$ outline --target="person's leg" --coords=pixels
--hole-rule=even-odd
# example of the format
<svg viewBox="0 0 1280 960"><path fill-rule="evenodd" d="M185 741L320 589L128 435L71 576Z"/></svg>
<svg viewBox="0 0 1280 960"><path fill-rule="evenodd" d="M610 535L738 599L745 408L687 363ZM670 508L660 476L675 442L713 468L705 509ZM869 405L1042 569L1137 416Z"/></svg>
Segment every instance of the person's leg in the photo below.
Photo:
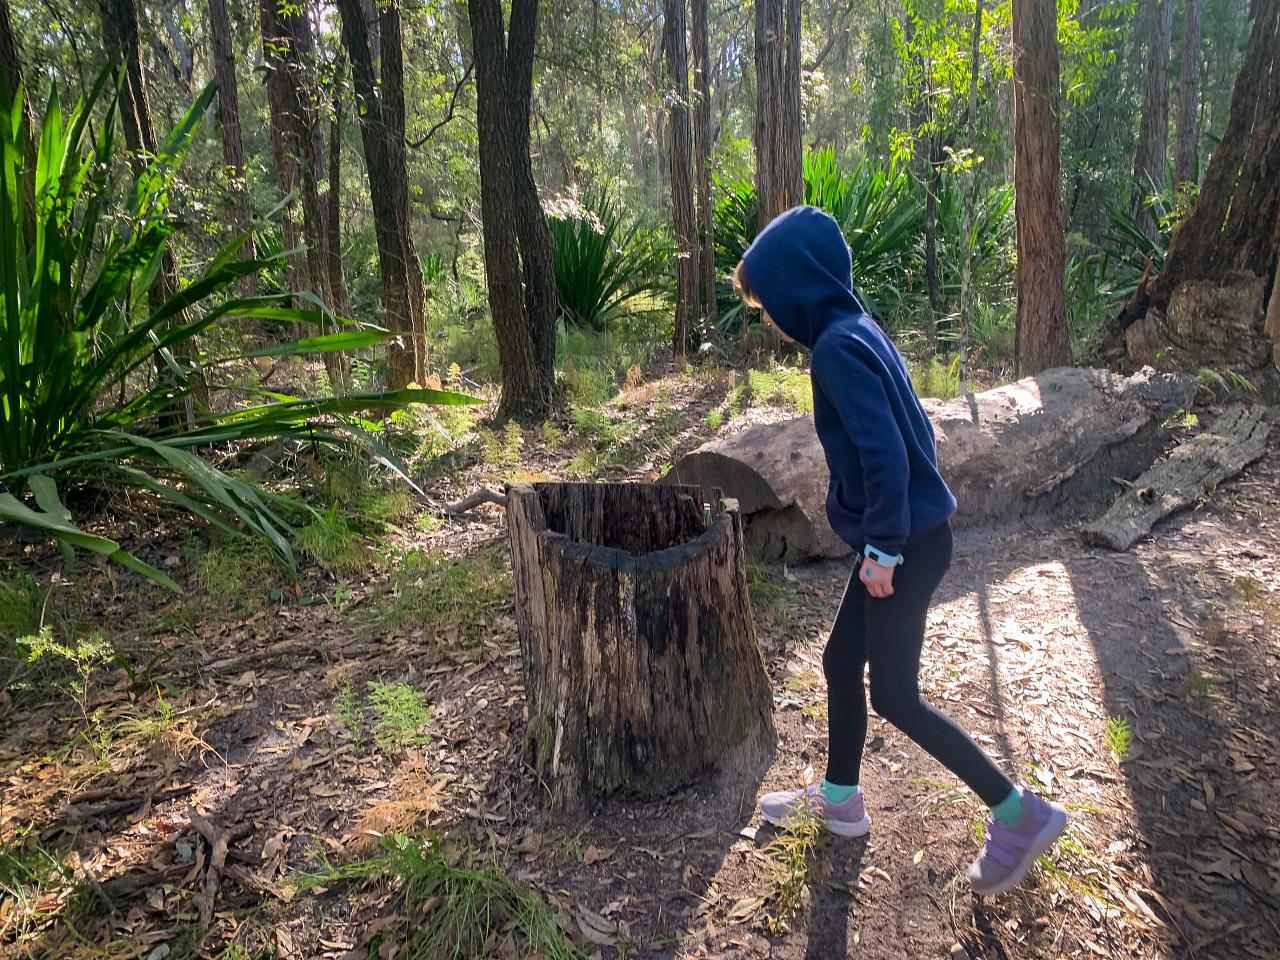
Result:
<svg viewBox="0 0 1280 960"><path fill-rule="evenodd" d="M823 666L827 690L828 718L828 759L826 775L827 784L848 788L857 787L860 782L860 770L868 722L864 674L867 659L865 625L865 611L868 598L855 567L833 624L829 639L823 652Z"/></svg>
<svg viewBox="0 0 1280 960"><path fill-rule="evenodd" d="M863 795L858 786L860 767L867 725L867 707L863 676L866 662L864 636L865 587L857 580L856 569L847 587L823 655L823 661L827 684L829 733L828 766L824 783L796 789L771 792L762 797L760 807L764 820L777 825L785 825L803 807L822 811L827 830L839 835L853 837L864 835L870 828Z"/></svg>
<svg viewBox="0 0 1280 960"><path fill-rule="evenodd" d="M1014 784L970 737L956 723L921 698L918 681L920 661L929 604L951 561L952 539L949 526L944 525L903 549L904 562L894 574L894 595L884 599L866 598L864 620L867 656L870 666L870 700L877 713L904 733L957 776L990 807L996 807L1014 795Z"/></svg>

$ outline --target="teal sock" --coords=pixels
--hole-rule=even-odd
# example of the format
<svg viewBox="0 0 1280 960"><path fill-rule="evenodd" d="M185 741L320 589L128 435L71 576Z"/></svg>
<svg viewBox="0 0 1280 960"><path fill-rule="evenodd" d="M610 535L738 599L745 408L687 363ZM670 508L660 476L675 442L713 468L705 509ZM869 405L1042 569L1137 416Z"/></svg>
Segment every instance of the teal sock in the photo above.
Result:
<svg viewBox="0 0 1280 960"><path fill-rule="evenodd" d="M828 781L824 780L821 786L822 793L827 800L833 803L839 804L844 802L852 796L860 791L860 787L856 785L851 786L834 784Z"/></svg>
<svg viewBox="0 0 1280 960"><path fill-rule="evenodd" d="M998 804L991 808L992 817L1005 824L1010 825L1017 823L1022 817L1022 790L1015 785L1007 798Z"/></svg>

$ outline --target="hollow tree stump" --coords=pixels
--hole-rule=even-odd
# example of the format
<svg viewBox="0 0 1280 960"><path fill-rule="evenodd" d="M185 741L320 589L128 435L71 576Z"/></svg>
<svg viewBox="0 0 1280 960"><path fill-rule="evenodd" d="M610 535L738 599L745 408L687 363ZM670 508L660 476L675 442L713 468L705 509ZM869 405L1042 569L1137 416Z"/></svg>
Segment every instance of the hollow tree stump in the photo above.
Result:
<svg viewBox="0 0 1280 960"><path fill-rule="evenodd" d="M775 742L771 691L755 635L745 575L742 527L736 503L703 488L671 485L545 483L509 486L507 512L518 625L528 708L526 747L529 761L561 808L581 807L590 797L619 792L649 798L665 795L712 769L749 769L768 757Z"/></svg>

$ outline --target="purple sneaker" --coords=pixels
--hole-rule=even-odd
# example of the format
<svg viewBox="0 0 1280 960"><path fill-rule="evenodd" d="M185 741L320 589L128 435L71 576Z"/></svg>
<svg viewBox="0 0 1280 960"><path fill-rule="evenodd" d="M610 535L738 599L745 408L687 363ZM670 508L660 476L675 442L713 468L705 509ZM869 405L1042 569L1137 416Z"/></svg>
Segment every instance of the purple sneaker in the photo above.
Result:
<svg viewBox="0 0 1280 960"><path fill-rule="evenodd" d="M839 805L828 801L822 792L820 785L812 784L798 790L779 791L768 793L761 799L760 808L763 818L771 824L782 826L803 807L822 811L826 829L832 833L845 837L857 837L868 833L871 822L865 810L863 793L859 790Z"/></svg>
<svg viewBox="0 0 1280 960"><path fill-rule="evenodd" d="M1038 857L1047 851L1064 832L1068 816L1062 806L1046 801L1029 791L1024 791L1022 799L1022 817L1016 824L1007 824L991 818L986 823L986 841L979 856L968 870L967 877L975 893L982 895L995 895L1007 892L1022 881Z"/></svg>

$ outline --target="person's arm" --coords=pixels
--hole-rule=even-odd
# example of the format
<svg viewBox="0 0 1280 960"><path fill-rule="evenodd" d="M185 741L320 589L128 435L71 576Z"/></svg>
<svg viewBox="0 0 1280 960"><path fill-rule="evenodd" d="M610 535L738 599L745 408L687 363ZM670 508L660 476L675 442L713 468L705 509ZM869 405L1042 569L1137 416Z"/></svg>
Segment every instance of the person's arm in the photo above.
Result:
<svg viewBox="0 0 1280 960"><path fill-rule="evenodd" d="M812 374L815 382L838 413L845 430L858 449L863 471L863 479L867 502L864 514L864 528L869 546L888 556L899 555L910 534L909 464L906 446L879 374L852 349L840 343L825 342L814 356Z"/></svg>

